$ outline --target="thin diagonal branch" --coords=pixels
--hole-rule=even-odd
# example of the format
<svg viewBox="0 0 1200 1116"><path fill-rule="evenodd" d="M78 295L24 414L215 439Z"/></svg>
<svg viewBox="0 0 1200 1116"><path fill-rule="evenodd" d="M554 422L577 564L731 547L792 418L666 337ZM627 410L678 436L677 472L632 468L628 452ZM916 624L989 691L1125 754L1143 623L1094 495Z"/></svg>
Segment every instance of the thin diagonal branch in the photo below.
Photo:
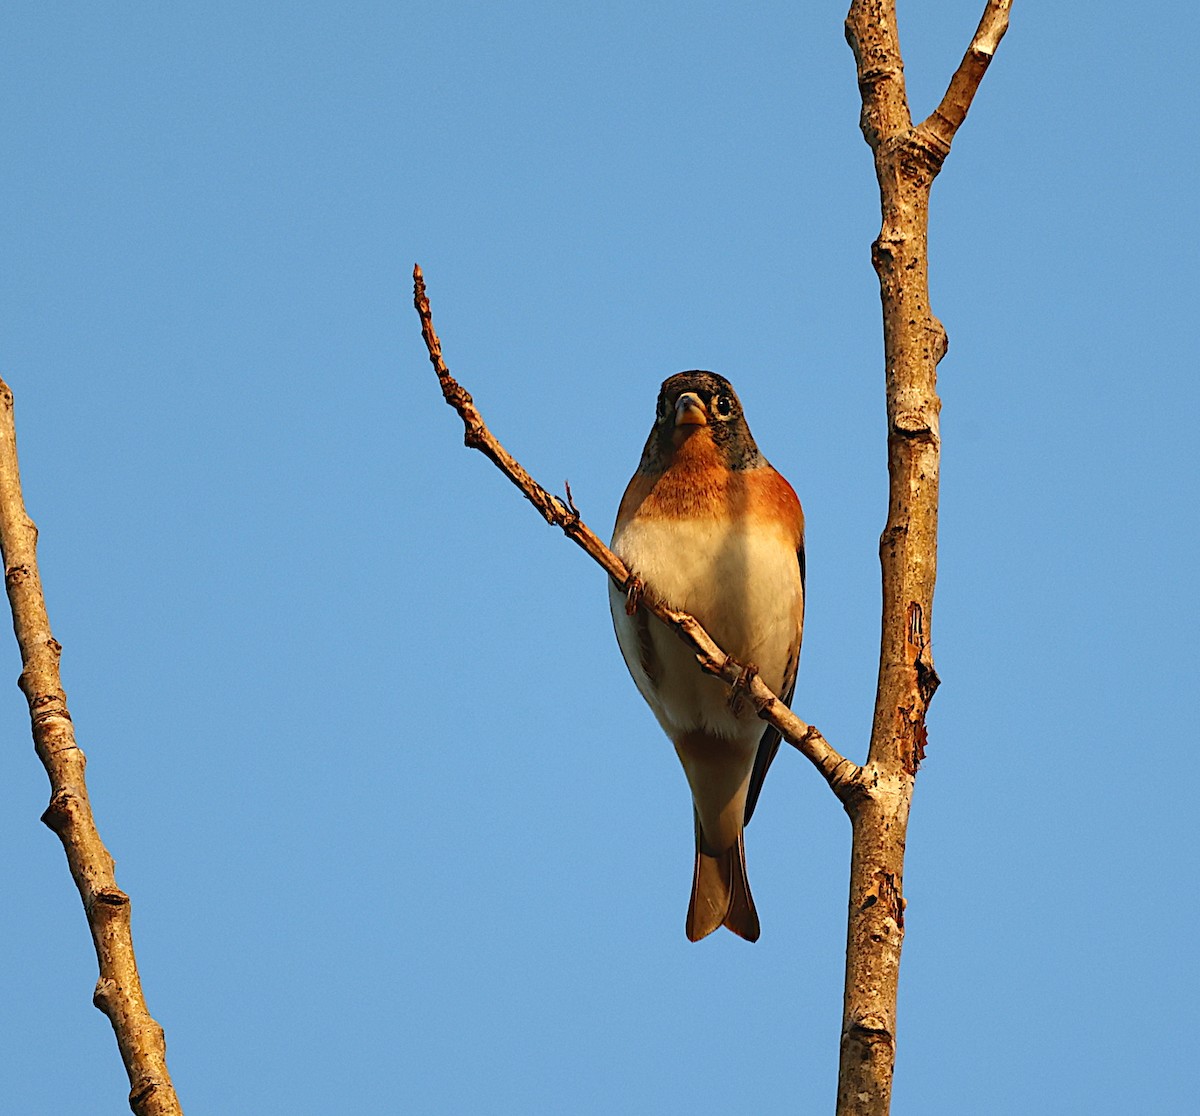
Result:
<svg viewBox="0 0 1200 1116"><path fill-rule="evenodd" d="M989 0L974 36L939 105L921 125L919 130L931 136L936 144L947 153L958 129L965 119L975 94L1009 25L1011 0Z"/></svg>
<svg viewBox="0 0 1200 1116"><path fill-rule="evenodd" d="M584 522L572 502L569 506L539 485L495 438L485 424L469 393L455 380L443 359L441 345L432 322L431 310L420 266L414 266L414 304L421 319L422 333L446 402L456 410L465 426L465 445L479 450L492 460L551 524L559 527L605 570L621 589L632 592L638 603L690 644L702 669L730 685L743 684L760 717L778 729L785 740L808 758L817 768L842 801L854 792L861 772L857 765L838 754L815 727L802 721L755 675L747 681L742 665L724 653L692 615L671 607L654 593L652 586L645 586Z"/></svg>
<svg viewBox="0 0 1200 1116"><path fill-rule="evenodd" d="M59 671L60 646L51 633L36 557L37 530L24 507L18 467L12 391L0 379L0 540L8 595L23 666L19 684L29 704L35 749L50 778L52 799L41 820L62 840L70 870L82 898L101 971L92 1000L111 1022L130 1081L129 1107L139 1116L180 1116L181 1110L166 1066L164 1033L147 1009L137 968L131 933L129 897L116 885L113 860L101 840L94 822L85 781L85 756L76 743Z"/></svg>

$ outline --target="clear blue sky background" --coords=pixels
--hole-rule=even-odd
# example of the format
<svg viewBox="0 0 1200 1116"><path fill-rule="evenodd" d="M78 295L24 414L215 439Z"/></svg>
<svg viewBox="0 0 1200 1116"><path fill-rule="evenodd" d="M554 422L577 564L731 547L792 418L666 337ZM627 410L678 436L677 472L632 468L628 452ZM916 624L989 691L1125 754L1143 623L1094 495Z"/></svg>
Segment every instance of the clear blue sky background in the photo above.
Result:
<svg viewBox="0 0 1200 1116"><path fill-rule="evenodd" d="M886 487L879 307L868 247L878 228L877 196L839 4L614 3L11 4L0 23L4 172L0 183L0 371L15 389L25 489L94 804L133 908L141 974L188 1114L831 1112L840 1018L849 826L829 791L795 752L781 756L749 833L750 872L765 931L755 947L722 933L693 946L683 936L693 836L683 773L628 679L611 635L602 576L462 441L429 371L410 300L410 266L424 264L448 359L509 448L551 488L568 478L587 520L606 534L666 374L700 365L733 379L763 450L794 483L808 510L810 610L796 709L855 759L864 755L877 664L878 563ZM1189 772L1197 741L1197 147L1190 8L1016 2L1013 24L932 196L932 290L952 343L942 367L944 476L935 648L941 677L909 835L896 1116L1178 1112L1193 1095L1196 817ZM126 1113L126 1085L108 1022L90 1006L96 961L58 841L39 823L47 782L31 748L15 644L0 640L0 847L5 867L4 1110L34 1116ZM900 23L914 115L933 109L975 26L983 0L906 1Z"/></svg>

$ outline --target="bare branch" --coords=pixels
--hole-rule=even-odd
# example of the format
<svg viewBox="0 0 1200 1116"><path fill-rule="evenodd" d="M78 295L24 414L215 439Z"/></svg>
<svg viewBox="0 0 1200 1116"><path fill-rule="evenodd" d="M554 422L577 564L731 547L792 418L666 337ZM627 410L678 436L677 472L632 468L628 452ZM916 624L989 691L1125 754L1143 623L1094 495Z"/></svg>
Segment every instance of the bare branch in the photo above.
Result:
<svg viewBox="0 0 1200 1116"><path fill-rule="evenodd" d="M846 34L854 53L861 96L863 134L873 152L881 203L881 230L871 249L882 301L888 426L889 507L880 547L883 598L879 672L870 748L857 796L845 799L853 830L838 1116L886 1116L890 1108L895 1051L897 982L904 934L903 876L906 829L916 773L927 744L925 719L938 680L932 657L931 620L936 576L940 439L937 365L946 352L946 333L930 307L928 277L928 220L930 189L1007 24L1010 0L988 0L979 28L937 111L913 129L905 95L894 0L851 0Z"/></svg>
<svg viewBox="0 0 1200 1116"><path fill-rule="evenodd" d="M887 138L909 131L911 125L893 0L852 0L845 24L846 39L854 54L862 106L860 126L871 149L876 151Z"/></svg>
<svg viewBox="0 0 1200 1116"><path fill-rule="evenodd" d="M831 747L817 729L801 720L756 675L748 676L743 666L722 651L693 616L671 607L640 581L582 520L568 492L569 506L542 488L504 448L488 429L468 392L453 378L442 356L441 344L434 328L423 276L419 265L414 267L414 303L421 320L423 336L446 402L456 410L465 426L465 444L482 452L500 468L550 524L558 526L586 552L630 597L631 607L643 607L693 647L701 668L730 685L741 684L762 719L779 729L784 739L811 760L841 800L852 794L861 770Z"/></svg>
<svg viewBox="0 0 1200 1116"><path fill-rule="evenodd" d="M1011 0L989 0L974 36L939 105L920 126L919 131L928 134L938 148L948 153L955 134L965 119L975 94L1001 40L1008 29Z"/></svg>
<svg viewBox="0 0 1200 1116"><path fill-rule="evenodd" d="M36 558L37 529L26 513L19 479L12 390L0 379L0 541L15 632L24 666L18 682L29 704L35 749L50 778L52 799L41 820L62 840L70 870L82 899L101 971L92 1000L111 1022L130 1081L129 1107L139 1116L179 1116L181 1110L166 1065L164 1032L147 1010L132 944L129 897L116 885L113 862L96 829L85 782L85 758L76 741L59 670L61 648L51 633Z"/></svg>

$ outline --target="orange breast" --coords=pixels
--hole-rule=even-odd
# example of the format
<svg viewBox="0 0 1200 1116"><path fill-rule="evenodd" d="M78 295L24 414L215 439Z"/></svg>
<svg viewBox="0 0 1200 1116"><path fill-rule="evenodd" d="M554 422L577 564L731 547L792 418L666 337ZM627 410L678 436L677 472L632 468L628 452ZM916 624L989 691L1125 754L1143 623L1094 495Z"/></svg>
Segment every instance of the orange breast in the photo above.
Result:
<svg viewBox="0 0 1200 1116"><path fill-rule="evenodd" d="M800 503L790 484L769 464L752 470L730 471L722 462L710 437L692 436L677 451L670 467L658 476L635 474L622 499L617 519L620 526L639 516L659 519L724 518L770 523L792 535L797 548L803 543L804 519Z"/></svg>

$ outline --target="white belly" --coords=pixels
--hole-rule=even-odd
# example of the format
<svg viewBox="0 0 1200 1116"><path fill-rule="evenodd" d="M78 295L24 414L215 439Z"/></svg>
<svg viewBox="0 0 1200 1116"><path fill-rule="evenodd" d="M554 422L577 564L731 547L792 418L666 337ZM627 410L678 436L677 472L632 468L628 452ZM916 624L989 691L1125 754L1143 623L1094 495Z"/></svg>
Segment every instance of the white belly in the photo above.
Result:
<svg viewBox="0 0 1200 1116"><path fill-rule="evenodd" d="M652 590L674 606L694 615L723 650L743 664L755 663L765 683L777 693L781 690L790 655L798 653L803 592L797 555L782 532L775 537L763 525L726 524L712 519L649 521L636 518L614 536L613 549ZM623 593L610 584L610 602L618 641L634 681L669 736L699 728L742 743L752 751L764 728L748 703L736 718L729 708L727 686L703 673L687 645L657 620L649 618L649 631L658 678L653 685L642 668L636 621L625 614Z"/></svg>

